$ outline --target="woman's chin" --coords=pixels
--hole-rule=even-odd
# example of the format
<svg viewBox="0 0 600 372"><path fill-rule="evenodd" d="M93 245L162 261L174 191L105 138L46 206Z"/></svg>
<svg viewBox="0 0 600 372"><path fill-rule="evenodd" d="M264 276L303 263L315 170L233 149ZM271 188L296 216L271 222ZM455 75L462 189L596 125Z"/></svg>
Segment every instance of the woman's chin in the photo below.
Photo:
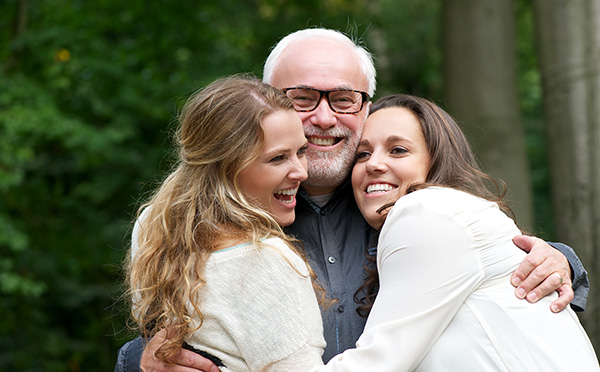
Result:
<svg viewBox="0 0 600 372"><path fill-rule="evenodd" d="M364 216L368 224L372 227L377 230L380 230L385 220L385 215L380 214L375 211Z"/></svg>

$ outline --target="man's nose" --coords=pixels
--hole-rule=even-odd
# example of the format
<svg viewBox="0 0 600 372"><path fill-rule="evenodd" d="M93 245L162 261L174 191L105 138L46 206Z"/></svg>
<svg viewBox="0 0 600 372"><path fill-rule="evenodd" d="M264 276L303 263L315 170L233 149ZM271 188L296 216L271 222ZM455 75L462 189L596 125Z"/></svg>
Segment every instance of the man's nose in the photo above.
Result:
<svg viewBox="0 0 600 372"><path fill-rule="evenodd" d="M311 124L326 129L330 128L336 125L337 122L337 118L335 114L331 109L325 97L323 97L320 101L315 109L312 113L311 120Z"/></svg>

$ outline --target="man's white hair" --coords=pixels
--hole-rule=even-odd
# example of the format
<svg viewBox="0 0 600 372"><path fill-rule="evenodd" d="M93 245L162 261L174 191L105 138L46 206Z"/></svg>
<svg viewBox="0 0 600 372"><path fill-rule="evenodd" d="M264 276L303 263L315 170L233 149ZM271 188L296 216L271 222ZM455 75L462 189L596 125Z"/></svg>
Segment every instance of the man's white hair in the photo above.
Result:
<svg viewBox="0 0 600 372"><path fill-rule="evenodd" d="M346 45L354 51L358 57L361 69L365 76L368 82L368 93L370 97L373 97L376 87L376 72L372 56L370 52L346 35L336 30L321 28L307 28L289 34L283 38L274 46L265 63L263 73L263 81L271 85L273 73L279 62L279 60L284 50L293 43L308 39L328 39Z"/></svg>

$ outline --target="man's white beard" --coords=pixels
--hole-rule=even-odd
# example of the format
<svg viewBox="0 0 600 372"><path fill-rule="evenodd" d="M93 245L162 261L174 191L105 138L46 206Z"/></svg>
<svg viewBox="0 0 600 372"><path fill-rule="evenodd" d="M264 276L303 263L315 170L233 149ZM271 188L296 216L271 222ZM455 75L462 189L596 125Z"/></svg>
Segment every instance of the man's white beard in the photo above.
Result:
<svg viewBox="0 0 600 372"><path fill-rule="evenodd" d="M308 167L308 179L302 183L310 186L321 187L337 187L344 181L349 174L353 165L356 150L360 136L350 137L345 139L346 143L341 148L336 151L320 151L310 148L306 152Z"/></svg>

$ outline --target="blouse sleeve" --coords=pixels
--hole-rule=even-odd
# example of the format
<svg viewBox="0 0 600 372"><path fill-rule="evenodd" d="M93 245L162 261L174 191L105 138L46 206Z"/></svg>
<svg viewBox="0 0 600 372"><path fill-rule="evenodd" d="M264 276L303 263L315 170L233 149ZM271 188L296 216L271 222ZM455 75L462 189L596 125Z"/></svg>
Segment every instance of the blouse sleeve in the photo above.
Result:
<svg viewBox="0 0 600 372"><path fill-rule="evenodd" d="M468 229L447 213L441 213L418 202L402 205L399 201L389 214L380 236L378 250L378 266L381 286L363 334L357 342L357 349L350 349L331 360L321 371L412 371L418 366L467 298L483 279L484 274L475 246L475 242Z"/></svg>

